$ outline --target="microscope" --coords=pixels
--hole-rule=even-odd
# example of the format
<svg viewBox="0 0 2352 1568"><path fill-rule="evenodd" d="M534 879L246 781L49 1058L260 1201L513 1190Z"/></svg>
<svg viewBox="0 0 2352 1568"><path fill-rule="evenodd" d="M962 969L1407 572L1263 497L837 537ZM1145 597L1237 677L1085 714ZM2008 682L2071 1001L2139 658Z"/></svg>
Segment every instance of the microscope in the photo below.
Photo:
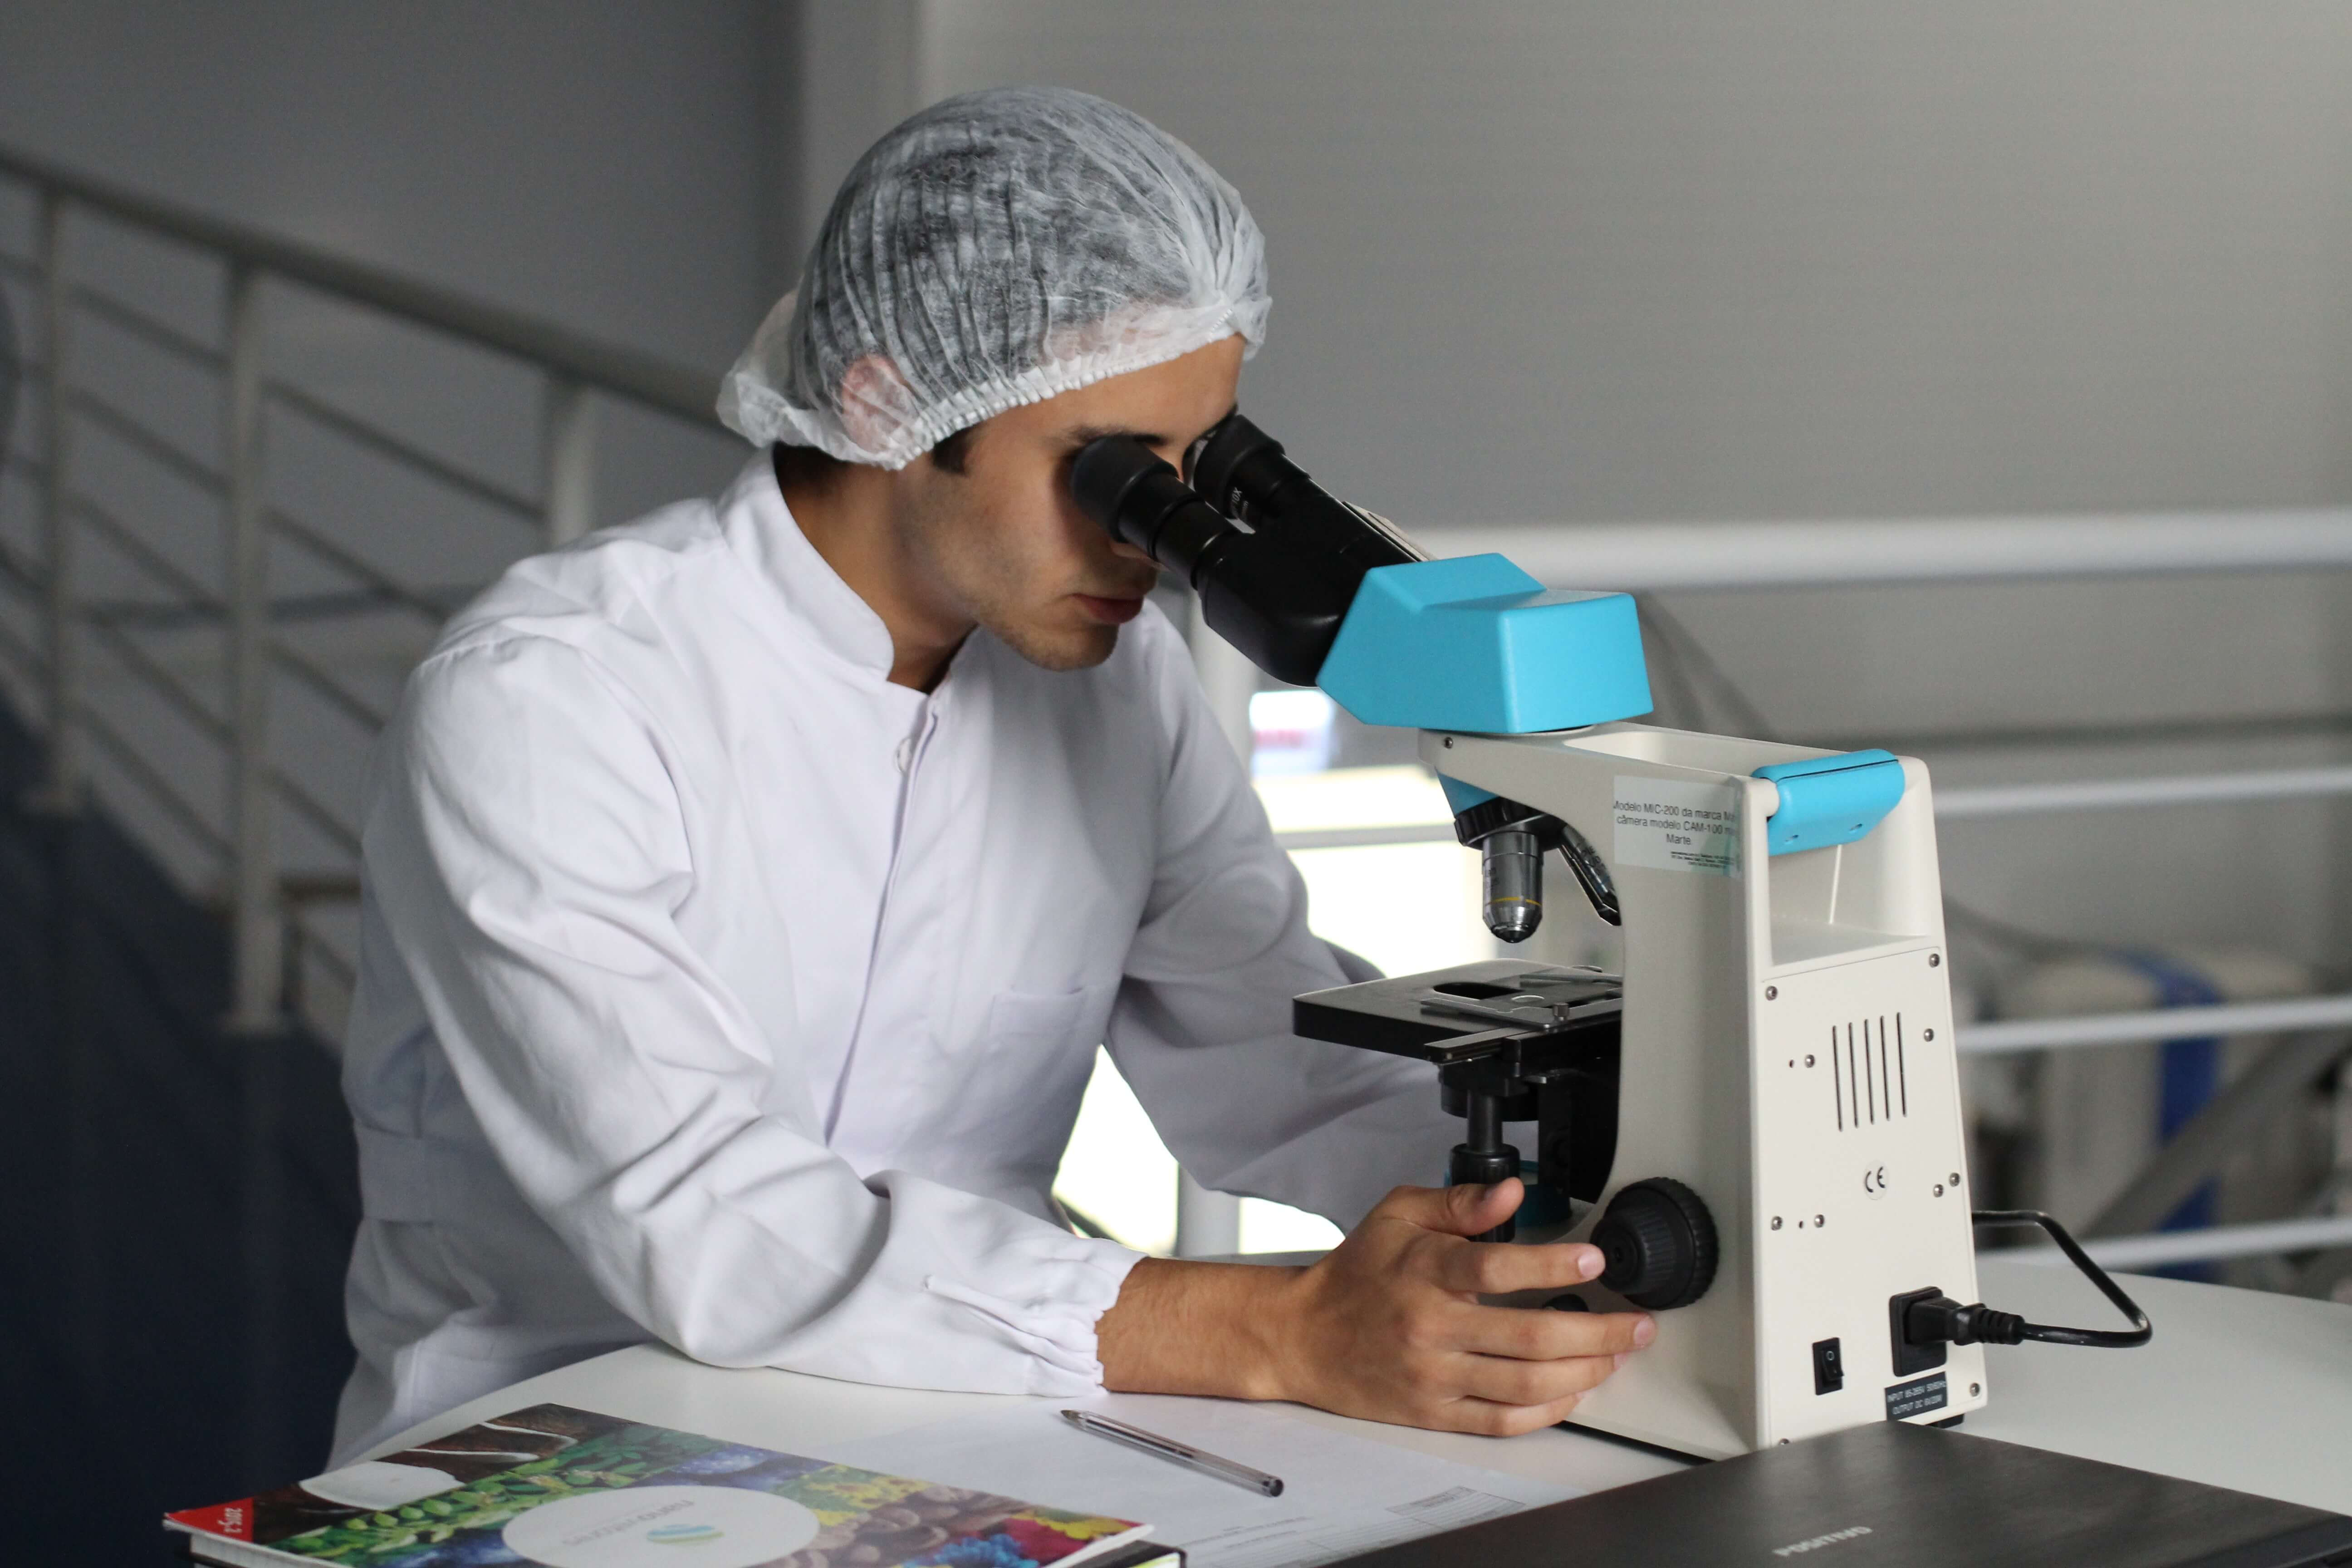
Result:
<svg viewBox="0 0 2352 1568"><path fill-rule="evenodd" d="M1546 857L1557 852L1597 919L1622 929L1622 973L1501 959L1313 992L1294 1001L1297 1035L1432 1062L1445 1108L1465 1122L1446 1165L1449 1183L1528 1179L1522 1216L1480 1240L1590 1240L1607 1259L1598 1281L1541 1303L1560 1310L1658 1313L1658 1337L1578 1407L1575 1425L1686 1454L1718 1458L1876 1420L1948 1425L1988 1402L1984 1342L2145 1343L2147 1320L2046 1215L1970 1212L1929 779L1922 763L1881 751L1841 752L1635 724L1652 707L1635 603L1625 594L1549 590L1500 554L1433 561L1387 521L1327 493L1266 434L1235 413L1191 447L1181 475L1130 437L1097 439L1076 457L1070 484L1083 511L1194 587L1205 623L1278 680L1318 687L1361 722L1412 728L1453 807L1457 838L1482 856L1485 923L1502 943L1523 942L1541 924ZM1975 1303L1973 1222L2041 1225L2136 1326L2126 1332L2046 1327ZM1510 1138L1531 1124L1532 1159Z"/></svg>

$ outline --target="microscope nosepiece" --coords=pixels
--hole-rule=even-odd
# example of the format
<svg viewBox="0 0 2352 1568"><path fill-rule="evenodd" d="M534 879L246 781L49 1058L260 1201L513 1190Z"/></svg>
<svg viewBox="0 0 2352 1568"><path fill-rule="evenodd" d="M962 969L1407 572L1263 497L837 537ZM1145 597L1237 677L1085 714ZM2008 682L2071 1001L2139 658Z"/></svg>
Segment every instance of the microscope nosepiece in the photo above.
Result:
<svg viewBox="0 0 2352 1568"><path fill-rule="evenodd" d="M1542 844L1536 833L1507 829L1491 833L1482 840L1485 924L1498 940L1511 944L1525 941L1538 930L1542 919Z"/></svg>

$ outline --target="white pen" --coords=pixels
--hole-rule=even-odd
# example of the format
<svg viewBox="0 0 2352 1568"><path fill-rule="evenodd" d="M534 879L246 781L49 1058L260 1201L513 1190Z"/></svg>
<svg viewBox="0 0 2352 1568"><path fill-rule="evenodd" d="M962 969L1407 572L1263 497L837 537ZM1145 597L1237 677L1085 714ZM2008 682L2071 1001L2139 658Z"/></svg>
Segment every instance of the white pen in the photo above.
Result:
<svg viewBox="0 0 2352 1568"><path fill-rule="evenodd" d="M1072 1409L1063 1409L1060 1415L1079 1429L1125 1444L1175 1462L1188 1465L1259 1492L1269 1498L1281 1496L1285 1483L1277 1477L1204 1452L1180 1442L1113 1419Z"/></svg>

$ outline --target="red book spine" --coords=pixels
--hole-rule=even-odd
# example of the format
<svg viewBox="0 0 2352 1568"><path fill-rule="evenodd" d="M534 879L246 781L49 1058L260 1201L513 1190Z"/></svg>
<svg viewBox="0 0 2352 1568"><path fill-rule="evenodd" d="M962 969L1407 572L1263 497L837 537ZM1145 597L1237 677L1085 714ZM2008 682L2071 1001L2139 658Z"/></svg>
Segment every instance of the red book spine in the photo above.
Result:
<svg viewBox="0 0 2352 1568"><path fill-rule="evenodd" d="M249 1498L214 1506L176 1511L167 1516L170 1520L197 1531L241 1542L253 1541L254 1500Z"/></svg>

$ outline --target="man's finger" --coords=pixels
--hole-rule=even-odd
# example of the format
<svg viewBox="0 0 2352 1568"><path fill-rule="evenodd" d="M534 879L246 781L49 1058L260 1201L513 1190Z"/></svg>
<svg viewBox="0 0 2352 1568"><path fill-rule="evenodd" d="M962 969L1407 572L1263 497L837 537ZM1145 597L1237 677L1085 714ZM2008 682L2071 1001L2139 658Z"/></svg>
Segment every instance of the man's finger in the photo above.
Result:
<svg viewBox="0 0 2352 1568"><path fill-rule="evenodd" d="M1465 1184L1444 1188L1401 1187L1392 1190L1368 1216L1399 1218L1428 1230L1463 1237L1485 1234L1516 1213L1525 1191L1518 1178L1511 1177L1492 1185Z"/></svg>
<svg viewBox="0 0 2352 1568"><path fill-rule="evenodd" d="M1488 1355L1541 1362L1576 1356L1609 1356L1639 1350L1654 1339L1655 1323L1646 1313L1559 1312L1548 1310L1473 1306L1463 1314L1454 1342L1464 1351Z"/></svg>
<svg viewBox="0 0 2352 1568"><path fill-rule="evenodd" d="M1559 1243L1525 1246L1475 1243L1446 1247L1439 1266L1439 1284L1451 1290L1494 1294L1537 1289L1565 1289L1584 1283L1602 1273L1606 1264L1598 1247L1583 1243Z"/></svg>
<svg viewBox="0 0 2352 1568"><path fill-rule="evenodd" d="M1465 1394L1514 1406L1545 1405L1580 1395L1597 1386L1617 1369L1614 1355L1589 1356L1550 1361L1529 1361L1470 1354L1462 1358L1458 1363L1459 1386Z"/></svg>
<svg viewBox="0 0 2352 1568"><path fill-rule="evenodd" d="M1580 1403L1580 1395L1572 1394L1547 1404L1523 1406L1475 1398L1463 1398L1448 1407L1450 1429L1497 1436L1513 1436L1550 1426L1567 1419Z"/></svg>

